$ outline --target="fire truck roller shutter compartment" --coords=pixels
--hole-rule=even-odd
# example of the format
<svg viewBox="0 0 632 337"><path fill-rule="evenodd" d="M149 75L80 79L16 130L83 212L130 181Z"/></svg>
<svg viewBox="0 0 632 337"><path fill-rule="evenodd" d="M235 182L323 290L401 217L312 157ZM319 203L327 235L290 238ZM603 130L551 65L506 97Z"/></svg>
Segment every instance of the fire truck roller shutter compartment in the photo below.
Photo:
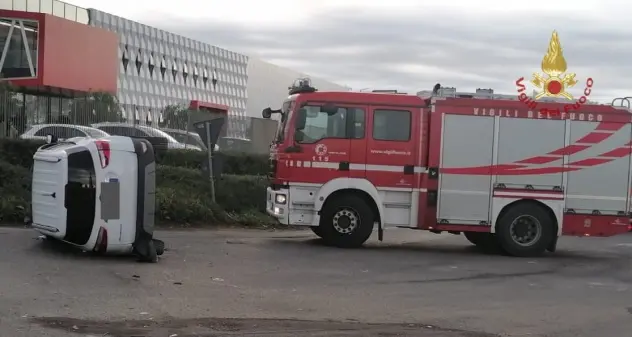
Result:
<svg viewBox="0 0 632 337"><path fill-rule="evenodd" d="M483 167L493 165L494 117L472 116L463 115L443 114L441 161L441 167ZM491 183L492 176L486 175L449 174L440 174L440 178L438 210L438 221L462 224L478 225L482 222L489 222L490 215Z"/></svg>
<svg viewBox="0 0 632 337"><path fill-rule="evenodd" d="M543 173L524 175L495 175L494 185L509 189L525 190L530 189L544 191L560 190L564 184L562 168L564 164L562 153L565 146L567 133L565 120L534 119L516 118L498 118L498 122L497 143L498 153L492 165L499 165L511 163L536 165L532 167L553 167L554 173Z"/></svg>
<svg viewBox="0 0 632 337"><path fill-rule="evenodd" d="M619 215L624 214L628 211L627 203L630 186L624 182L629 182L628 177L630 173L630 145L632 129L629 123L615 123L580 121L569 121L570 127L570 144L581 145L584 150L568 155L568 165L575 170L568 171L566 195L566 209L578 214L588 214Z"/></svg>

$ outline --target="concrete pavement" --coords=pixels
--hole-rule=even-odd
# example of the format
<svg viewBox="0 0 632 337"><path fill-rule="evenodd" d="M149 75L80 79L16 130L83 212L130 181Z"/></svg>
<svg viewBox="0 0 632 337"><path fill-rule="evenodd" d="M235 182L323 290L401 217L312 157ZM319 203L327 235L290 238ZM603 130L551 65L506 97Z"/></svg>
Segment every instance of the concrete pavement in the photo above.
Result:
<svg viewBox="0 0 632 337"><path fill-rule="evenodd" d="M81 336L230 336L237 335L274 336L420 336L444 337L470 336L551 336L622 337L632 332L632 234L611 238L562 238L557 253L533 260L482 254L460 236L441 235L405 230L387 231L384 244L372 240L365 249L343 250L322 246L309 231L285 231L273 232L234 230L210 231L162 231L157 236L166 240L168 250L158 264L139 264L127 258L99 258L40 241L32 230L0 228L0 336L68 336L68 332Z"/></svg>

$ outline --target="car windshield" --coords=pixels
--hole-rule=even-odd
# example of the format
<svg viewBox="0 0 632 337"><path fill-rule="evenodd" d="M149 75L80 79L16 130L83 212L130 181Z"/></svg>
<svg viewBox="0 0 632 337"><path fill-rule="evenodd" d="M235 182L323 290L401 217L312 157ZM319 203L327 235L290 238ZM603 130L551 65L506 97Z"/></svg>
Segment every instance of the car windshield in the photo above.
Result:
<svg viewBox="0 0 632 337"><path fill-rule="evenodd" d="M191 132L188 133L171 131L164 131L181 143L189 145L197 146L202 148L205 149L206 147L204 143L199 135Z"/></svg>
<svg viewBox="0 0 632 337"><path fill-rule="evenodd" d="M290 116L294 106L294 100L288 100L283 103L282 110L281 121L278 126L275 139L277 143L283 142L285 134L287 134L287 121L290 120Z"/></svg>
<svg viewBox="0 0 632 337"><path fill-rule="evenodd" d="M177 140L170 135L163 131L149 127L142 128L144 129L142 130L146 132L152 137L159 137L166 138L168 142L175 143L179 143Z"/></svg>

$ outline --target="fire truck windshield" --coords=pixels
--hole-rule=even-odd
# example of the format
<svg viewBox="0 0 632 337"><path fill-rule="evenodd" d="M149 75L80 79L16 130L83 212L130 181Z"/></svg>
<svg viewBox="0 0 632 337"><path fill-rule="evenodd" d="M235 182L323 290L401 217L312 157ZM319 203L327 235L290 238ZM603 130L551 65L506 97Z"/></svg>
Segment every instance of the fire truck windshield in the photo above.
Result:
<svg viewBox="0 0 632 337"><path fill-rule="evenodd" d="M282 104L281 115L281 120L277 128L276 135L275 140L276 138L276 143L281 143L284 139L287 132L287 122L291 117L292 110L294 105L294 100L287 100Z"/></svg>

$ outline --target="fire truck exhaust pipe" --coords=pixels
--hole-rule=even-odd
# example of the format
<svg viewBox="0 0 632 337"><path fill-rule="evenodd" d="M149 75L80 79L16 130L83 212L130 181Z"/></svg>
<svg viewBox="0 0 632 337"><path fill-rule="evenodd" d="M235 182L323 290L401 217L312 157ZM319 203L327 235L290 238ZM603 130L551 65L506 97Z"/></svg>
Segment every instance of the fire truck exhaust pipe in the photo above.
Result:
<svg viewBox="0 0 632 337"><path fill-rule="evenodd" d="M380 242L383 241L383 227L381 223L381 222L376 223L378 224L378 239Z"/></svg>

